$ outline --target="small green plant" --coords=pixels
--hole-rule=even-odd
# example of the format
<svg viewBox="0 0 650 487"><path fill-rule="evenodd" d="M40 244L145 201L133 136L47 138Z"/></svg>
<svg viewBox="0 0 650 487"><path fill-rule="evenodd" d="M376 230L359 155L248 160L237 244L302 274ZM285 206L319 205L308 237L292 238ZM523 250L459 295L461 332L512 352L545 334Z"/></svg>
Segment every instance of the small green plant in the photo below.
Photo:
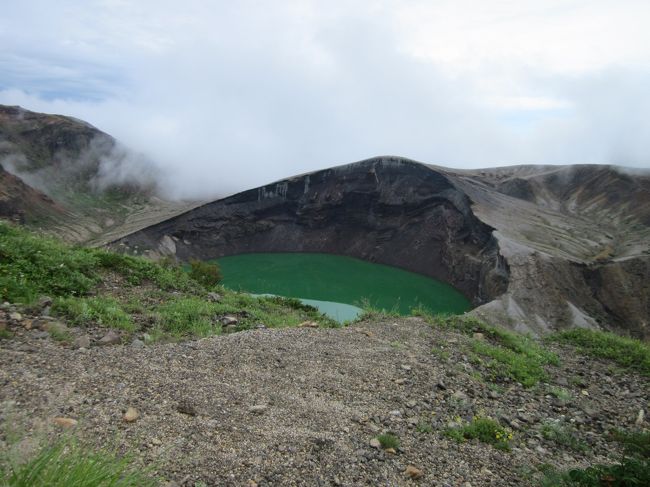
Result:
<svg viewBox="0 0 650 487"><path fill-rule="evenodd" d="M429 422L421 421L416 425L416 430L420 433L433 433L433 428L432 426Z"/></svg>
<svg viewBox="0 0 650 487"><path fill-rule="evenodd" d="M4 458L0 470L0 485L10 487L65 487L72 486L95 487L128 487L153 486L157 483L140 469L134 467L132 458L128 456L119 456L115 452L106 450L97 451L84 447L72 439L66 438L43 447L31 458L24 462L17 462L10 458Z"/></svg>
<svg viewBox="0 0 650 487"><path fill-rule="evenodd" d="M396 450L399 448L400 444L399 438L395 435L390 433L385 433L377 437L380 444L383 449L392 449Z"/></svg>
<svg viewBox="0 0 650 487"><path fill-rule="evenodd" d="M207 288L211 288L217 285L221 282L222 278L221 272L218 264L191 259L189 265L190 265L189 276L194 280Z"/></svg>
<svg viewBox="0 0 650 487"><path fill-rule="evenodd" d="M447 361L450 357L450 352L442 347L433 347L431 351L433 355L434 355L443 361Z"/></svg>
<svg viewBox="0 0 650 487"><path fill-rule="evenodd" d="M471 422L444 430L445 435L459 442L463 442L467 440L476 439L482 442L492 445L497 449L506 450L510 450L510 443L513 438L513 433L509 428L503 427L495 420L488 417L477 416L473 418Z"/></svg>
<svg viewBox="0 0 650 487"><path fill-rule="evenodd" d="M556 386L549 386L549 393L564 403L567 403L571 401L572 397L571 391L568 390L562 387Z"/></svg>
<svg viewBox="0 0 650 487"><path fill-rule="evenodd" d="M579 352L592 357L602 358L611 360L623 368L636 371L646 376L650 376L650 346L636 339L622 337L612 333L583 329L573 329L552 335L549 340L574 346Z"/></svg>
<svg viewBox="0 0 650 487"><path fill-rule="evenodd" d="M360 315L353 322L360 322L372 320L378 320L388 318L395 318L400 316L397 305L396 305L390 310L382 309L375 307L368 299L364 299L359 303L355 303L356 306L360 307L364 312Z"/></svg>
<svg viewBox="0 0 650 487"><path fill-rule="evenodd" d="M130 331L135 331L135 326L130 315L124 311L119 302L112 298L101 297L78 298L74 297L55 298L52 310L57 315L64 316L73 324L83 326L93 324Z"/></svg>
<svg viewBox="0 0 650 487"><path fill-rule="evenodd" d="M190 334L200 336L206 336L219 333L221 329L221 325L216 320L217 305L195 297L183 297L166 302L156 308L156 320L161 329L173 335L179 335Z"/></svg>
<svg viewBox="0 0 650 487"><path fill-rule="evenodd" d="M541 433L544 438L557 444L571 449L578 452L584 452L588 450L587 444L579 439L571 429L570 426L557 421L548 421L543 424L541 428Z"/></svg>
<svg viewBox="0 0 650 487"><path fill-rule="evenodd" d="M629 487L645 486L650 485L650 432L615 432L611 438L624 446L624 454L620 462L612 465L597 464L585 469L576 469L566 472L559 472L551 468L544 469L545 476L541 484L548 487L565 486L598 487L606 486Z"/></svg>

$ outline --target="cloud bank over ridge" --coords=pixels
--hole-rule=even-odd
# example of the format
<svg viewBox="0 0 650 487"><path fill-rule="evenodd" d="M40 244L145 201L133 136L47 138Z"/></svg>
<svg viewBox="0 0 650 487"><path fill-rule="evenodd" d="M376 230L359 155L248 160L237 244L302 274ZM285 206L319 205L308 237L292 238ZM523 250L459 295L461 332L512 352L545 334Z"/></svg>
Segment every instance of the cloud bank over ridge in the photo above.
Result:
<svg viewBox="0 0 650 487"><path fill-rule="evenodd" d="M0 27L0 104L18 104L30 110L71 115L88 121L158 163L167 192L178 197L204 197L226 194L293 174L381 154L395 154L451 167L476 167L509 164L607 163L650 168L650 34L645 27L650 21L650 4L637 0L607 1L553 0L541 3L530 0L460 1L281 1L272 3L204 1L168 2L109 0L51 2L28 0L5 6Z"/></svg>

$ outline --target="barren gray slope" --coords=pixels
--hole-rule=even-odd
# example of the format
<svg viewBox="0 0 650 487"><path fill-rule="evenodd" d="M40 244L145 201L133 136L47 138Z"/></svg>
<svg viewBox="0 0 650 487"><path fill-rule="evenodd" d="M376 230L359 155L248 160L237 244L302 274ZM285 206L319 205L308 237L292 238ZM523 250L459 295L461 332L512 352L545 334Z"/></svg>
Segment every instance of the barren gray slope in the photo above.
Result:
<svg viewBox="0 0 650 487"><path fill-rule="evenodd" d="M469 362L466 353L470 337L433 328L416 318L356 325L345 329L290 329L251 331L196 341L134 349L130 346L94 347L86 351L65 348L50 339L37 339L35 329L0 342L0 401L4 418L37 430L51 427L51 419L60 415L78 420L79 434L99 444L114 441L156 466L157 473L186 487L200 481L210 486L247 486L251 480L260 486L369 485L416 485L403 472L411 464L424 472L420 485L457 486L470 481L472 486L529 485L534 467L544 462L564 468L618 460L618 452L602 435L611 428L633 428L639 410L647 407L648 380L634 375L610 375L610 364L586 360L560 348L562 366L549 368L550 383L569 389L571 398L565 403L550 395L548 385L528 390L513 382L502 383L502 392L496 393L477 377L481 366ZM440 435L449 422L459 417L466 421L479 414L489 415L514 428L513 452L504 452L482 443L458 444ZM573 451L544 440L539 432L545 421L564 421L589 448L586 452ZM370 446L370 440L386 430L395 433L402 443L395 455ZM126 424L121 417L127 407L138 408L140 419ZM416 424L431 424L433 432L419 432ZM432 348L448 352L448 359L432 353Z"/></svg>

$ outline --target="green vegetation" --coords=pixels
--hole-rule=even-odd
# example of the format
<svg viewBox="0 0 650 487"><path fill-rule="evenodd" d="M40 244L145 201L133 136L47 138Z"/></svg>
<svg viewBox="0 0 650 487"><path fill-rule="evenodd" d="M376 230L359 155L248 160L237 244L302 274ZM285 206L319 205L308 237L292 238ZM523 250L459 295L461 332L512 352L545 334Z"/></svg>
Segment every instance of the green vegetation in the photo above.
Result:
<svg viewBox="0 0 650 487"><path fill-rule="evenodd" d="M321 315L315 308L302 304L299 300L276 297L256 297L231 291L215 284L219 278L219 268L213 264L193 263L188 273L168 258L159 264L140 258L97 249L71 247L57 240L39 237L12 225L0 221L0 299L28 305L35 303L41 295L48 295L53 298L52 311L55 315L65 317L68 323L80 326L96 325L119 329L128 333L143 332L156 339L179 338L186 336L205 336L222 333L221 319L228 314L237 318L236 331L249 329L262 324L267 327L295 326L305 321L315 321L324 326L338 326L335 322ZM220 294L219 301L209 300L208 291ZM54 337L66 341L69 336Z"/></svg>
<svg viewBox="0 0 650 487"><path fill-rule="evenodd" d="M156 482L134 466L130 457L118 456L115 452L106 450L94 451L71 439L62 439L50 445L44 446L31 458L17 462L3 456L0 465L0 485L10 487L67 487L72 486L95 487L126 487L155 486Z"/></svg>
<svg viewBox="0 0 650 487"><path fill-rule="evenodd" d="M550 386L549 389L550 394L557 398L564 403L567 403L571 401L572 397L571 391L568 390L562 387L554 386Z"/></svg>
<svg viewBox="0 0 650 487"><path fill-rule="evenodd" d="M191 278L198 282L207 288L214 286L220 283L222 279L222 277L220 269L217 263L210 263L192 259L190 262L189 274Z"/></svg>
<svg viewBox="0 0 650 487"><path fill-rule="evenodd" d="M44 294L54 296L83 296L102 281L102 271L112 271L123 277L130 285L138 285L148 281L166 290L195 291L201 288L200 284L179 269L163 267L143 259L118 254L98 249L71 247L57 240L34 235L22 229L0 221L0 299L27 304L31 303Z"/></svg>
<svg viewBox="0 0 650 487"><path fill-rule="evenodd" d="M100 279L96 271L97 260L90 252L71 248L55 240L34 236L19 228L0 222L0 298L14 302L31 303L41 294L66 295L79 295L87 293Z"/></svg>
<svg viewBox="0 0 650 487"><path fill-rule="evenodd" d="M65 316L69 323L76 325L84 325L91 323L108 327L121 329L127 331L135 331L135 326L131 316L124 311L118 301L113 298L107 297L83 297L79 298L73 297L60 297L55 300L53 304L53 312L58 315Z"/></svg>
<svg viewBox="0 0 650 487"><path fill-rule="evenodd" d="M474 318L455 316L432 316L416 310L419 315L433 325L456 330L473 337L478 333L482 334L481 338L472 338L470 342L471 351L480 358L474 357L473 363L484 368L493 382L501 382L507 379L518 381L525 387L531 387L541 381L547 380L547 375L544 369L545 365L559 365L559 360L557 355L546 349L532 338L504 329L488 325Z"/></svg>
<svg viewBox="0 0 650 487"><path fill-rule="evenodd" d="M550 421L543 424L541 429L541 433L544 438L557 444L571 449L578 452L584 452L588 450L588 446L576 436L569 425L556 421Z"/></svg>
<svg viewBox="0 0 650 487"><path fill-rule="evenodd" d="M581 329L573 329L552 335L549 340L574 346L579 352L592 357L602 358L611 360L624 369L637 371L646 376L650 376L650 346L638 340L622 337L612 333Z"/></svg>
<svg viewBox="0 0 650 487"><path fill-rule="evenodd" d="M612 465L596 465L583 469L576 469L566 472L560 472L547 466L543 469L545 476L541 484L546 487L567 486L596 487L606 486L625 487L650 486L650 432L637 432L631 433L619 432L614 434L612 439L622 444L624 448L624 453L620 462Z"/></svg>
<svg viewBox="0 0 650 487"><path fill-rule="evenodd" d="M429 423L424 421L420 421L416 426L416 430L420 433L432 433L433 431L433 426Z"/></svg>
<svg viewBox="0 0 650 487"><path fill-rule="evenodd" d="M399 448L400 444L399 438L395 435L390 433L385 433L378 436L377 438L380 444L383 449L392 449L396 450Z"/></svg>
<svg viewBox="0 0 650 487"><path fill-rule="evenodd" d="M512 431L508 428L502 427L497 421L487 417L474 417L471 422L457 427L449 428L444 431L445 435L459 442L463 442L467 440L476 439L482 442L492 445L497 449L506 450L510 450L510 443L513 437Z"/></svg>

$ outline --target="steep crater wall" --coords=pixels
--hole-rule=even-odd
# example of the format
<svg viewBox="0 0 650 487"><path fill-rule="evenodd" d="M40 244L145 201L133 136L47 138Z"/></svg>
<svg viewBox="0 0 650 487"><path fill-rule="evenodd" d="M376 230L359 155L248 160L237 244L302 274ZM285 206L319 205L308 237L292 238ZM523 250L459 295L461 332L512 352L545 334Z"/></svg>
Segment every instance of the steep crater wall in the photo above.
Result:
<svg viewBox="0 0 650 487"><path fill-rule="evenodd" d="M492 236L492 228L475 217L468 195L455 187L447 176L415 162L397 158L376 158L370 160L295 177L257 188L211 203L118 240L111 246L140 253L175 254L181 261L193 258L206 259L251 252L319 252L345 255L402 268L448 282L461 291L477 306L505 293L508 281L508 266L499 255L496 241Z"/></svg>

